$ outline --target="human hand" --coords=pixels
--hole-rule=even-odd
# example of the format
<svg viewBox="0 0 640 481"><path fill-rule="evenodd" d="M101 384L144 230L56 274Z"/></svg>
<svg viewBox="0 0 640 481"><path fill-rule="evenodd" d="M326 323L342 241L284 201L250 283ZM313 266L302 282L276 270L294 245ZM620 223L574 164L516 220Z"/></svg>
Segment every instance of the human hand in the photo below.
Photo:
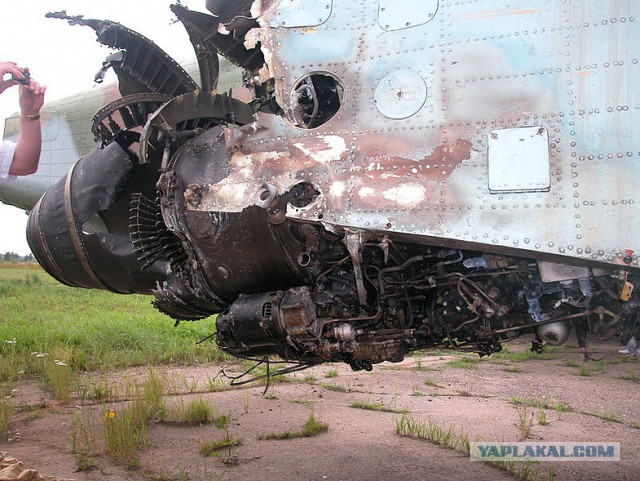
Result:
<svg viewBox="0 0 640 481"><path fill-rule="evenodd" d="M39 113L43 105L46 87L41 85L31 77L28 85L20 85L19 102L21 112L26 115L35 115Z"/></svg>
<svg viewBox="0 0 640 481"><path fill-rule="evenodd" d="M29 70L20 67L14 62L0 62L0 93L11 87L20 83L16 79L24 79L25 77L24 72ZM10 75L10 77L5 79L5 75Z"/></svg>

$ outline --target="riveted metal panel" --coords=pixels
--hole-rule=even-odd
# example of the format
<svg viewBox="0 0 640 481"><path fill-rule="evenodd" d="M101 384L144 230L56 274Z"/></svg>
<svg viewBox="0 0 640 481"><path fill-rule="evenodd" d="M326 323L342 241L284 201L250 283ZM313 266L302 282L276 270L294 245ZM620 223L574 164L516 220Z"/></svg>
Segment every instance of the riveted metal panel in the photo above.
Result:
<svg viewBox="0 0 640 481"><path fill-rule="evenodd" d="M301 27L310 27L319 25L325 22L331 14L332 8L332 0L319 1L315 0L282 0L279 6L275 19L276 26L288 28Z"/></svg>
<svg viewBox="0 0 640 481"><path fill-rule="evenodd" d="M488 138L488 177L489 189L492 193L507 192L536 192L549 190L550 184L550 166L548 136L546 128L536 126L495 130L490 132Z"/></svg>
<svg viewBox="0 0 640 481"><path fill-rule="evenodd" d="M380 113L386 117L393 119L404 119L413 115L418 112L425 102L427 94L427 88L423 78L418 74L414 72L406 70L399 70L391 73L382 79L378 84L375 91L375 104Z"/></svg>
<svg viewBox="0 0 640 481"><path fill-rule="evenodd" d="M404 29L425 24L434 18L438 9L439 0L422 0L418 8L414 0L380 0L379 13L378 22L383 29L389 31Z"/></svg>
<svg viewBox="0 0 640 481"><path fill-rule="evenodd" d="M409 29L386 30L379 24L379 2L334 1L330 19L313 29L269 29L280 3L262 1L263 48L281 102L286 103L295 81L312 71L324 71L336 76L344 86L344 100L339 112L325 124L311 131L292 127L279 117L260 115L258 132L248 134L230 160L235 172L204 196L202 209L240 211L258 199L261 183L269 182L281 193L297 182L310 181L321 194L312 205L286 213L293 218L322 222L329 228L352 227L409 236L424 242L525 255L568 263L593 262L638 269L640 201L632 179L640 177L640 137L636 135L640 113L638 56L633 46L640 43L640 3L633 0L586 2L483 0L442 0L432 21ZM544 127L548 138L549 183L547 191L493 192L489 184L490 132L533 127ZM391 118L377 107L376 90L386 76L408 70L424 79L427 97L419 111L405 118ZM246 196L216 197L216 191L243 191ZM429 10L416 1L415 12Z"/></svg>

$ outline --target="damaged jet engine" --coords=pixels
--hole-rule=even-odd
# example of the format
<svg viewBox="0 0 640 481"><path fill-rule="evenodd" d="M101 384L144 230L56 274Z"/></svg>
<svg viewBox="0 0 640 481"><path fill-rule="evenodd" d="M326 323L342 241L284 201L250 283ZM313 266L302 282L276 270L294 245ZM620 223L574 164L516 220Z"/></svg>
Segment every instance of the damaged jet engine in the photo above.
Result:
<svg viewBox="0 0 640 481"><path fill-rule="evenodd" d="M601 2L588 8L579 2L548 5L528 11L500 2L302 0L206 0L208 14L191 11L178 4L171 8L187 30L195 49L200 75L199 84L151 41L117 23L51 14L96 31L99 41L117 50L103 65L116 71L121 95L96 113L91 128L99 145L43 196L30 215L28 240L37 259L48 272L66 285L153 294L156 308L177 320L197 320L217 313L217 345L238 357L257 358L273 355L305 365L343 360L355 369L371 369L373 363L401 360L411 350L441 346L487 355L500 350L503 343L526 332L536 332L534 348L565 343L573 327L583 347L588 333L602 339L618 336L625 343L640 326L638 283L640 242L638 190L627 180L640 174L637 107L630 92L640 75L634 44L639 35L640 2ZM228 93L216 90L227 64L242 72L240 84ZM600 45L620 45L615 60ZM605 86L619 85L614 96Z"/></svg>

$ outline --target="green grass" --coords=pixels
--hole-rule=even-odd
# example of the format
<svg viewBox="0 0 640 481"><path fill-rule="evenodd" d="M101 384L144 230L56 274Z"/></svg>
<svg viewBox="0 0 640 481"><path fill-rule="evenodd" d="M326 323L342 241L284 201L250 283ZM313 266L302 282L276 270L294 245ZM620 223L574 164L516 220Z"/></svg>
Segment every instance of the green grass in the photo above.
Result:
<svg viewBox="0 0 640 481"><path fill-rule="evenodd" d="M625 375L623 375L619 376L619 379L624 380L630 381L636 383L640 383L640 376L639 376L631 371L630 371Z"/></svg>
<svg viewBox="0 0 640 481"><path fill-rule="evenodd" d="M45 367L42 359L55 357L55 352L66 352L65 364L73 370L94 371L141 365L153 365L173 363L188 364L202 363L219 360L224 357L211 341L198 345L194 344L214 331L214 320L210 318L200 322L184 323L174 329L174 321L151 307L152 296L142 295L120 295L104 291L73 288L61 285L40 269L4 265L0 267L0 381L9 381L24 376L45 376ZM39 358L33 353L48 354Z"/></svg>
<svg viewBox="0 0 640 481"><path fill-rule="evenodd" d="M326 389L330 391L337 392L342 392L346 393L351 392L351 389L347 387L341 386L337 384L333 383L322 383L321 386Z"/></svg>
<svg viewBox="0 0 640 481"><path fill-rule="evenodd" d="M325 373L325 377L328 378L334 378L338 376L338 371L335 369L330 369Z"/></svg>
<svg viewBox="0 0 640 481"><path fill-rule="evenodd" d="M5 399L0 399L0 440L6 440L10 429L11 424L11 420L15 409L13 405L9 400Z"/></svg>
<svg viewBox="0 0 640 481"><path fill-rule="evenodd" d="M401 436L416 438L425 440L448 449L454 450L469 455L471 443L469 436L464 432L457 432L451 426L445 427L430 419L424 421L404 415L396 421L396 433ZM513 475L515 479L522 481L534 481L542 479L542 474L538 469L538 465L530 461L523 462L509 461L491 461L490 464ZM554 479L550 475L548 479Z"/></svg>
<svg viewBox="0 0 640 481"><path fill-rule="evenodd" d="M298 438L303 437L312 437L328 431L328 424L317 421L312 412L309 416L302 429L295 431L289 431L289 430L277 433L272 433L264 435L258 436L258 440L281 440Z"/></svg>
<svg viewBox="0 0 640 481"><path fill-rule="evenodd" d="M623 420L615 414L611 413L602 412L594 411L580 411L580 413L591 416L596 417L608 421L623 424L625 424Z"/></svg>
<svg viewBox="0 0 640 481"><path fill-rule="evenodd" d="M373 403L361 401L351 401L349 404L350 407L367 410L382 412L387 412L399 414L405 414L409 412L407 408L403 409L393 408L385 405L381 403Z"/></svg>
<svg viewBox="0 0 640 481"><path fill-rule="evenodd" d="M210 423L213 417L213 410L211 404L203 399L200 395L186 404L185 415L185 421L189 424L195 425L200 424L206 424Z"/></svg>
<svg viewBox="0 0 640 481"><path fill-rule="evenodd" d="M513 350L507 345L503 350L490 356L491 357L486 358L488 361L493 360L503 360L515 362L523 362L531 360L551 360L556 358L555 354L547 347L545 352L539 353L533 352L529 349Z"/></svg>
<svg viewBox="0 0 640 481"><path fill-rule="evenodd" d="M200 447L200 453L204 456L211 456L217 451L222 449L240 446L242 443L241 439L231 437L227 435L222 439L217 441L205 441L201 442Z"/></svg>
<svg viewBox="0 0 640 481"><path fill-rule="evenodd" d="M546 409L552 409L558 412L569 412L573 411L573 408L567 404L559 401L553 400L543 400L543 401L525 398L515 397L509 397L509 402L516 405L521 405L535 408Z"/></svg>
<svg viewBox="0 0 640 481"><path fill-rule="evenodd" d="M584 366L585 365L581 362L568 358L566 358L565 361L567 366L569 367L573 367L580 368Z"/></svg>
<svg viewBox="0 0 640 481"><path fill-rule="evenodd" d="M437 388L444 388L444 386L433 379L431 378L426 378L424 382L425 385Z"/></svg>
<svg viewBox="0 0 640 481"><path fill-rule="evenodd" d="M455 368L464 369L475 369L475 364L480 361L480 357L474 357L464 356L462 357L458 357L446 363L446 366Z"/></svg>
<svg viewBox="0 0 640 481"><path fill-rule="evenodd" d="M439 445L468 454L470 449L470 438L464 433L458 433L451 427L445 429L444 427L430 419L425 422L403 414L396 422L396 433L402 436L412 437L420 439L424 439Z"/></svg>

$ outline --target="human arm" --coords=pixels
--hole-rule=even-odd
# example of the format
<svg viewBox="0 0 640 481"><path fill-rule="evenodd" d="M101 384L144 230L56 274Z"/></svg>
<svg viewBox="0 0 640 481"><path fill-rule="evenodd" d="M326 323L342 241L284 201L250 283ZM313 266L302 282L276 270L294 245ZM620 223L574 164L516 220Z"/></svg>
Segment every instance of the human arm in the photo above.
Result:
<svg viewBox="0 0 640 481"><path fill-rule="evenodd" d="M46 88L31 78L28 85L20 85L19 100L21 111L20 128L20 132L9 174L13 175L28 175L36 172L38 166L41 149L41 125L39 114L44 102L44 96Z"/></svg>

